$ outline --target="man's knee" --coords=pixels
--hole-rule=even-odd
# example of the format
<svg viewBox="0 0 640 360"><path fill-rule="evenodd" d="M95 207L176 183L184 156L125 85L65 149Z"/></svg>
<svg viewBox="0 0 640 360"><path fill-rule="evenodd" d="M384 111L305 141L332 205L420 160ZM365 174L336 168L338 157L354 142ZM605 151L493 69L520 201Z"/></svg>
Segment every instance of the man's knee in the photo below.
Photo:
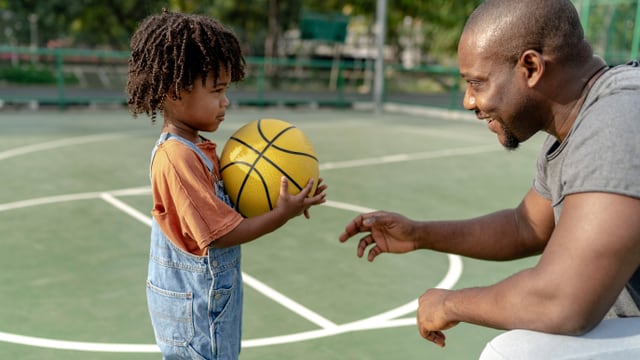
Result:
<svg viewBox="0 0 640 360"><path fill-rule="evenodd" d="M549 334L525 330L515 330L506 332L492 339L486 346L480 356L480 360L515 359L521 360L534 359L617 359L640 359L640 318L609 319L602 321L596 328L584 335L579 337Z"/></svg>

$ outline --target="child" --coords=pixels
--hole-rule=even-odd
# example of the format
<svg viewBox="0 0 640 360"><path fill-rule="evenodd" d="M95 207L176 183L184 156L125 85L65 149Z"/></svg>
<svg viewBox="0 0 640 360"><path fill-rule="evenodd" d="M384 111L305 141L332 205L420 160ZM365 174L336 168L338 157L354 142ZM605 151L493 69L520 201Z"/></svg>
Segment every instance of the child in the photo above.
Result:
<svg viewBox="0 0 640 360"><path fill-rule="evenodd" d="M292 218L304 213L308 219L310 207L325 202L325 185L320 185L314 195L309 197L312 181L296 196L289 195L287 179L282 178L277 206L270 212L251 218L244 218L232 209L220 180L219 165L215 144L199 135L200 131L215 132L224 119L229 101L224 93L230 84L243 79L245 63L237 37L217 21L203 16L174 13L164 10L162 14L151 16L143 21L131 39L132 50L126 88L133 117L145 112L154 122L159 111L164 119L161 136L152 152L151 175L153 201L150 260L147 284L147 301L157 343L165 358L204 359L237 359L240 353L242 313L242 284L240 264L240 245L275 230Z"/></svg>

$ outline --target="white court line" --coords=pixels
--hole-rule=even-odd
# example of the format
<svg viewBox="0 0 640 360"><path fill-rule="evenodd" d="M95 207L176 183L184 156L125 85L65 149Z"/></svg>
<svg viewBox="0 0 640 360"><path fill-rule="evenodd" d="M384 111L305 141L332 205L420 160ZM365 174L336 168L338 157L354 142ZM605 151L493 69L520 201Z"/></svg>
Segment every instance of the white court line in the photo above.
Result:
<svg viewBox="0 0 640 360"><path fill-rule="evenodd" d="M464 155L470 155L501 150L501 148L491 145L486 145L482 146L478 146L462 148L446 149L434 151L418 153L401 154L391 155L379 157L359 159L349 161L333 162L320 163L320 170L324 170L359 167L364 166L378 165L386 163L402 162L429 159L439 158Z"/></svg>
<svg viewBox="0 0 640 360"><path fill-rule="evenodd" d="M84 193L61 195L38 198L31 199L8 203L0 204L0 212L35 206L57 203L80 200L94 199L99 197L101 193L99 192L87 192L89 193Z"/></svg>
<svg viewBox="0 0 640 360"><path fill-rule="evenodd" d="M343 210L350 211L358 213L366 213L376 211L373 209L359 206L346 203L329 200L325 200L327 201L323 205Z"/></svg>
<svg viewBox="0 0 640 360"><path fill-rule="evenodd" d="M0 341L22 345L52 349L67 350L95 352L139 353L156 353L160 352L159 348L154 344L123 344L101 343L66 341L42 338L12 334L10 333L0 332Z"/></svg>
<svg viewBox="0 0 640 360"><path fill-rule="evenodd" d="M404 305L383 313L364 319L354 322L357 324L361 324L365 326L368 324L377 324L387 322L391 320L405 315L418 309L418 300L416 299ZM433 288L450 289L455 285L462 274L463 268L463 264L461 259L458 255L447 254L449 262L449 269L442 281Z"/></svg>
<svg viewBox="0 0 640 360"><path fill-rule="evenodd" d="M0 212L18 209L27 207L58 203L71 201L95 199L100 197L106 192L88 192L86 193L68 194L37 198L2 204L0 204ZM107 193L116 196L121 196L140 195L150 193L151 189L148 187L142 187L110 191Z"/></svg>
<svg viewBox="0 0 640 360"><path fill-rule="evenodd" d="M348 332L415 325L416 318L394 319L416 310L419 305L416 300L381 314L349 323L337 325L263 284L252 277L243 273L246 283L261 293L297 313L311 322L322 327L321 329L286 335L265 338L242 340L242 348L282 344L307 340L335 335ZM159 348L153 344L120 344L67 341L26 336L0 332L0 341L38 347L69 350L97 352L142 353L159 353ZM116 190L109 192L94 192L27 200L8 204L0 204L0 211L57 202L81 200L100 198L147 225L152 221L147 216L118 199L114 195L124 196L144 194L150 192L150 188L146 187ZM462 272L462 261L457 255L448 255L450 264L446 277L435 287L444 288L451 288L458 280ZM373 209L332 201L323 205L345 210L359 212L369 212Z"/></svg>
<svg viewBox="0 0 640 360"><path fill-rule="evenodd" d="M298 304L297 313L314 323L322 327L322 329L301 333L258 339L242 340L242 348L250 347L281 344L327 336L348 332L379 328L415 325L415 319L394 319L417 309L418 304L415 300L404 305L381 314L346 324L338 325L328 320ZM100 198L145 224L150 225L150 218L115 197L150 193L149 186L105 192L94 192L54 196L0 204L0 212L26 207L60 202ZM140 353L151 352L155 353L160 351L155 344L118 344L65 341L24 336L0 332L0 341L40 347L84 351ZM383 157L340 162L325 163L320 166L321 170L326 170L404 161L408 161L462 155L469 155L496 150L496 147L479 146L473 147L412 154L401 154ZM13 156L57 147L98 140L104 140L117 137L115 134L105 136L91 136L64 140L20 148L0 153L0 160ZM451 288L457 281L462 272L462 263L460 258L454 255L449 255L450 266L446 276L436 287ZM369 212L373 209L328 200L325 205L348 211L361 212ZM281 294L274 299L288 308L296 308L295 302ZM268 297L273 298L276 291L263 284L261 288ZM255 285L260 282L245 274L246 278L245 282Z"/></svg>
<svg viewBox="0 0 640 360"><path fill-rule="evenodd" d="M0 160L1 160L20 155L67 146L100 141L110 140L128 136L121 133L112 133L110 134L104 134L83 136L70 138L66 138L58 140L19 147L0 152Z"/></svg>
<svg viewBox="0 0 640 360"><path fill-rule="evenodd" d="M332 322L290 298L243 272L242 275L245 283L264 295L311 322L323 328L332 328L337 326ZM108 193L101 193L100 196L103 200L114 206L118 209L147 225L151 226L152 222L151 218L136 209L116 198L112 195Z"/></svg>
<svg viewBox="0 0 640 360"><path fill-rule="evenodd" d="M111 194L107 193L101 193L100 196L103 200L129 215L137 220L149 226L153 225L152 224L152 219L148 216L127 204L118 199Z"/></svg>
<svg viewBox="0 0 640 360"><path fill-rule="evenodd" d="M335 328L328 328L280 336L258 339L242 340L242 347L253 347L274 345L308 340L340 334L348 332L416 325L416 317L397 319L396 318L417 310L419 301L415 300L404 305L386 312L367 318L336 326ZM462 261L459 256L448 254L450 266L444 279L435 288L450 289L456 284L462 273L463 269Z"/></svg>
<svg viewBox="0 0 640 360"><path fill-rule="evenodd" d="M284 295L249 275L243 272L242 274L243 278L243 282L250 286L267 297L273 300L293 312L321 327L325 329L337 328L336 324L289 298Z"/></svg>
<svg viewBox="0 0 640 360"><path fill-rule="evenodd" d="M298 342L336 335L351 332L378 329L416 325L416 318L400 319L375 323L363 323L358 321L337 326L336 328L314 330L287 335L266 338L246 340L242 340L242 347L245 348L267 346Z"/></svg>
<svg viewBox="0 0 640 360"><path fill-rule="evenodd" d="M10 333L0 332L0 341L22 345L29 346L53 349L94 352L117 353L160 353L159 348L154 344L122 344L67 341L42 338L12 334ZM350 332L377 329L409 326L417 324L415 318L408 319L399 319L372 324L366 324L353 323L337 326L331 329L321 329L289 335L258 339L242 340L242 348L247 348L298 342Z"/></svg>
<svg viewBox="0 0 640 360"><path fill-rule="evenodd" d="M502 150L498 147L492 146L478 146L464 148L439 150L430 152L389 155L384 157L360 159L338 162L329 162L320 164L320 170L328 170L363 166L378 165L382 163L386 163L432 159L452 156L471 155L487 152ZM39 198L14 202L10 203L0 204L0 212L25 207L60 202L77 200L90 199L100 196L101 192L88 192L90 193L71 194ZM115 196L137 195L147 193L151 190L147 187L134 188L121 190L109 191L109 193ZM343 206L342 209L358 212L369 212L366 210L361 210L356 205L333 203L337 206Z"/></svg>

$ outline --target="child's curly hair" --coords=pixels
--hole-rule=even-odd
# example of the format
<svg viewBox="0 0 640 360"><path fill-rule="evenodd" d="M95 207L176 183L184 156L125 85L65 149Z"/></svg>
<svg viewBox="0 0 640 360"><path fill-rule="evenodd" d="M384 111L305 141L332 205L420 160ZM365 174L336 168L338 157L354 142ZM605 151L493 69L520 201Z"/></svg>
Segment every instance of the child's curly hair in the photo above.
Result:
<svg viewBox="0 0 640 360"><path fill-rule="evenodd" d="M171 12L164 9L162 14L151 16L143 20L131 40L131 54L129 59L128 78L126 86L129 107L134 117L145 112L154 123L158 111L162 111L165 97L170 94L174 99L179 99L179 89L191 89L195 78L200 76L204 85L209 72L213 73L216 82L221 68L229 72L232 82L238 82L245 77L245 62L239 42L234 33L212 18L199 15L188 15Z"/></svg>

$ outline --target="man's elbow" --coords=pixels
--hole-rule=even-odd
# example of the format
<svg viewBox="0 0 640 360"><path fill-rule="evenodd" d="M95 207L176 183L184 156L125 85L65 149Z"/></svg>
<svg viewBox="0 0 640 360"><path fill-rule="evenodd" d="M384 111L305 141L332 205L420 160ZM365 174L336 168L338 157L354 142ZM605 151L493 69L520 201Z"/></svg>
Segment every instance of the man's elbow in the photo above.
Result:
<svg viewBox="0 0 640 360"><path fill-rule="evenodd" d="M602 319L604 315L598 315L596 311L586 309L582 310L578 309L575 305L572 307L560 307L562 308L547 324L546 329L541 330L544 332L561 335L576 336L582 335L588 332L598 325Z"/></svg>
<svg viewBox="0 0 640 360"><path fill-rule="evenodd" d="M558 326L556 334L572 336L580 336L588 332L598 325L599 321L588 321L585 319L575 319L568 321L563 325Z"/></svg>

